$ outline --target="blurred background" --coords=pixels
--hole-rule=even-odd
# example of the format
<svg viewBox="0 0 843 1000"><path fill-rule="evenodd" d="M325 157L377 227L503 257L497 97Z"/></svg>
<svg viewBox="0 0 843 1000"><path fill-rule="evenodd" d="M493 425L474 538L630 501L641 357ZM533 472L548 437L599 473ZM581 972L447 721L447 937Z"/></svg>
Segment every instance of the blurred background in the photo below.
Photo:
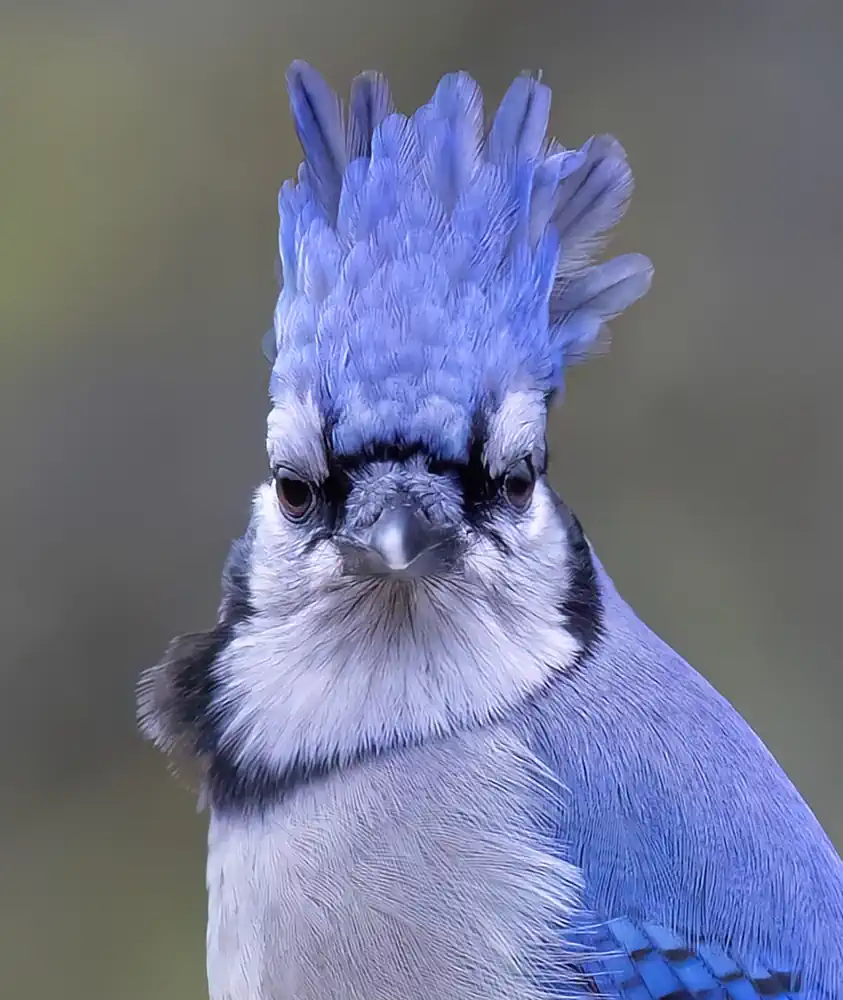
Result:
<svg viewBox="0 0 843 1000"><path fill-rule="evenodd" d="M52 4L3 0L0 33L0 532L3 570L0 585L0 995L28 1000L202 998L204 986L204 817L134 730L134 681L174 634L212 623L226 546L245 524L251 488L263 474L267 370L258 344L274 309L277 188L299 163L283 85L284 68L295 56L310 59L344 92L354 72L373 66L388 71L404 111L427 100L441 72L466 67L496 101L519 70L540 67L555 93L552 128L568 146L607 130L624 142L637 177L638 191L613 249L645 251L657 265L653 290L616 325L613 352L574 374L553 430L555 484L579 514L609 570L638 611L731 698L773 749L836 841L843 846L840 620L843 358L838 309L842 273L843 9L837 0L569 2L470 0L307 0L66 0Z"/></svg>

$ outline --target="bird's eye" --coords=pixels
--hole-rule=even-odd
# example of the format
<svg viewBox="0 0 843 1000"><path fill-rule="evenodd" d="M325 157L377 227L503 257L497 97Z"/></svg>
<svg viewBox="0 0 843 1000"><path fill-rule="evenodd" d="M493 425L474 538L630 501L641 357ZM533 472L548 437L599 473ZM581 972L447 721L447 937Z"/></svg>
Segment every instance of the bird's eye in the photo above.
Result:
<svg viewBox="0 0 843 1000"><path fill-rule="evenodd" d="M280 505L284 513L292 520L302 520L312 509L316 500L316 489L312 484L283 471L276 475L276 490Z"/></svg>
<svg viewBox="0 0 843 1000"><path fill-rule="evenodd" d="M503 487L504 496L511 507L519 511L526 510L532 499L535 483L535 473L531 462L527 459L522 459L509 469L504 478Z"/></svg>

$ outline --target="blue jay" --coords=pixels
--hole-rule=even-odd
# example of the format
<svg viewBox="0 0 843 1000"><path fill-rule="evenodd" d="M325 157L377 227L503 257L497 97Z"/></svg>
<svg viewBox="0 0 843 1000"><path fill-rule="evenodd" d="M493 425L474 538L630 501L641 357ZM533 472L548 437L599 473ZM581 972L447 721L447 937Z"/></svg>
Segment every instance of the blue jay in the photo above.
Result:
<svg viewBox="0 0 843 1000"><path fill-rule="evenodd" d="M633 185L622 146L604 135L572 151L546 138L551 92L529 74L516 78L488 124L476 82L463 73L444 76L430 102L408 117L395 112L386 80L372 73L356 78L346 108L312 67L296 62L287 73L291 107L304 158L296 182L285 182L279 197L282 286L266 350L271 364L267 449L271 474L255 493L249 526L227 558L217 624L207 632L179 637L140 684L139 710L143 732L167 752L184 751L199 763L209 812L207 969L212 1000L544 1000L590 996L631 1000L834 1000L843 996L843 864L810 810L762 743L729 704L641 621L619 595L574 515L547 483L546 418L568 368L600 344L607 322L648 291L653 267L637 253L595 264L599 243L624 212Z"/></svg>

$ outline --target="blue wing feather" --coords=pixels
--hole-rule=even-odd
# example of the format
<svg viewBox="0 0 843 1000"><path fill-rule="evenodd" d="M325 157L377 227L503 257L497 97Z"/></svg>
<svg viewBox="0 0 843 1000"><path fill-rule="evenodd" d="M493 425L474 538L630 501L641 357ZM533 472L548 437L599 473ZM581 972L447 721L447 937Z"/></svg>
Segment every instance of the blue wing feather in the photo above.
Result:
<svg viewBox="0 0 843 1000"><path fill-rule="evenodd" d="M596 996L621 1000L833 1000L829 992L803 992L798 978L789 971L776 969L754 961L737 961L717 945L710 944L693 949L681 937L659 925L636 922L627 916L608 921L597 930L590 943L600 957L584 961L582 970L586 978L586 990Z"/></svg>

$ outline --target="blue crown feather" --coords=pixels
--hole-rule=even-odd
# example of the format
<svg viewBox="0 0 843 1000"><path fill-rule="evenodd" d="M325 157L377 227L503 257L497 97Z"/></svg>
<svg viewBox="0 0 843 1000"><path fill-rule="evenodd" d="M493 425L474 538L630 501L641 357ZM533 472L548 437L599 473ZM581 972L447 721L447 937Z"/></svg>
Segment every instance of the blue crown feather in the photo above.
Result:
<svg viewBox="0 0 843 1000"><path fill-rule="evenodd" d="M513 81L488 129L484 121L482 92L465 72L443 77L430 101L409 117L394 112L388 81L376 74L364 74L353 82L347 114L335 93L310 66L296 61L287 74L292 113L304 156L296 182L285 182L279 196L282 289L265 349L273 365L269 389L275 399L290 391L311 394L332 429L333 448L352 454L378 444L423 444L447 460L465 458L478 408L492 406L513 388L552 391L562 387L564 368L588 355L608 321L646 293L653 269L647 257L631 253L591 267L602 239L623 214L632 191L632 176L622 147L608 135L594 138L575 151L546 138L552 94L538 79L525 75Z"/></svg>

